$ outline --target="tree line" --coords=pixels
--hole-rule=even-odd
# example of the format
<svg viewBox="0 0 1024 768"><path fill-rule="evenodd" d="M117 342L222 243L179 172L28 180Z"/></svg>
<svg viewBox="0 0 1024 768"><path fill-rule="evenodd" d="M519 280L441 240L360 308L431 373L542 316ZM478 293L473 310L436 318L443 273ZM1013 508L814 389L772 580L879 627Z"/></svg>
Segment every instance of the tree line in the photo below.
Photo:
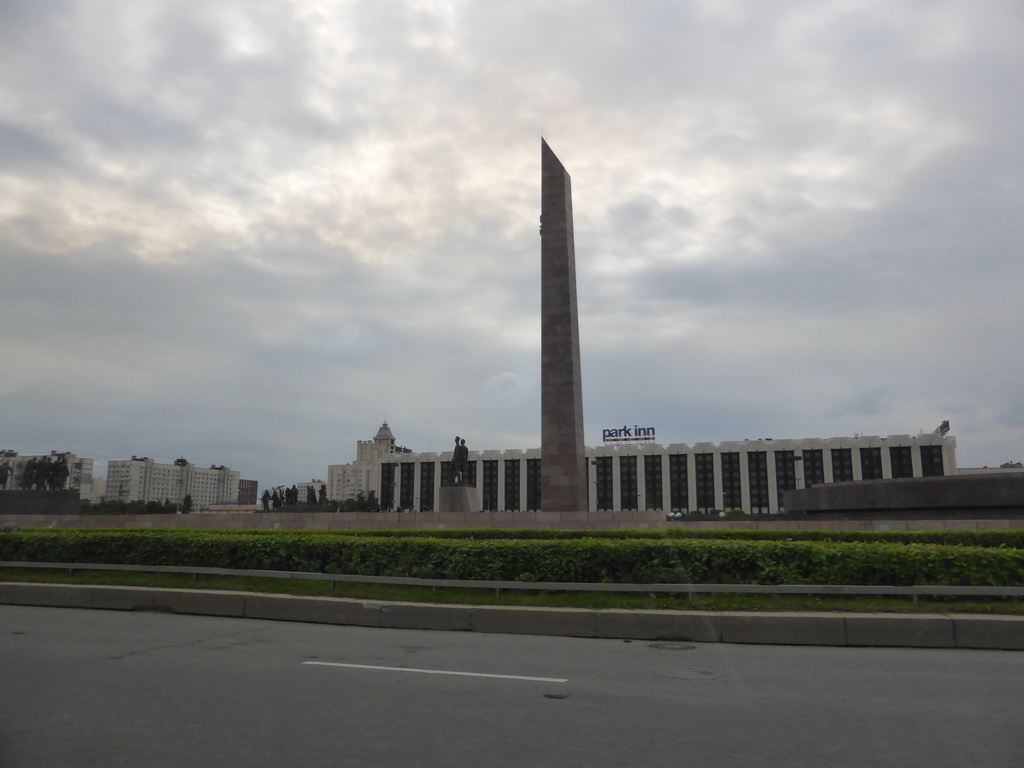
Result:
<svg viewBox="0 0 1024 768"><path fill-rule="evenodd" d="M163 502L138 500L132 501L107 500L98 502L91 502L85 498L81 500L81 513L95 515L130 515L187 513L192 511L193 502L190 495L186 495L180 504L167 500Z"/></svg>

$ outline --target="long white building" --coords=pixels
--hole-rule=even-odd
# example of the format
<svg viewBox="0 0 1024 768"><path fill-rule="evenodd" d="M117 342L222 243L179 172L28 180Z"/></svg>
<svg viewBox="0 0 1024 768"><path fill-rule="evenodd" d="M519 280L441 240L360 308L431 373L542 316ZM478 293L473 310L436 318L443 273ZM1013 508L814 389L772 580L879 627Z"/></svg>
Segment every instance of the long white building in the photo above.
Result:
<svg viewBox="0 0 1024 768"><path fill-rule="evenodd" d="M186 496L191 496L193 509L200 510L215 504L232 504L238 501L240 473L223 466L214 465L208 469L197 467L181 457L172 464L158 463L147 457L133 457L129 460L116 460L108 462L105 499L126 502L135 501L149 501L183 503Z"/></svg>
<svg viewBox="0 0 1024 768"><path fill-rule="evenodd" d="M587 449L589 510L705 511L742 510L749 513L782 513L782 492L824 483L861 480L956 475L955 437L933 433L920 435L862 436L844 438L781 440L766 439L737 442L683 444L621 443ZM474 486L475 509L482 511L540 510L540 448L523 450L470 452L467 475ZM381 454L376 491L383 507L417 511L437 511L441 480L448 474L451 452L442 453Z"/></svg>

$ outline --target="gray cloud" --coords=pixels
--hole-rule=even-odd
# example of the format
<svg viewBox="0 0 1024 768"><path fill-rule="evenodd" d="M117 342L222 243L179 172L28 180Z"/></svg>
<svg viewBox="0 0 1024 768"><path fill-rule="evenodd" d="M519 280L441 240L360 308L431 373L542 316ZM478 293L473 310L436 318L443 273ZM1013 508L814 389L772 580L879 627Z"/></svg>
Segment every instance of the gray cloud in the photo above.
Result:
<svg viewBox="0 0 1024 768"><path fill-rule="evenodd" d="M793 2L783 6L736 2L578 2L501 4L420 2L282 3L31 3L18 0L0 9L0 336L5 364L0 379L5 444L20 451L67 449L102 460L138 455L226 464L269 485L321 476L387 418L402 444L442 450L457 431L477 449L539 445L539 271L537 139L542 130L573 177L588 441L618 422L653 424L665 442L912 432L952 419L963 464L999 464L1024 448L1016 310L1022 276L1020 51L1024 14L1014 2Z"/></svg>

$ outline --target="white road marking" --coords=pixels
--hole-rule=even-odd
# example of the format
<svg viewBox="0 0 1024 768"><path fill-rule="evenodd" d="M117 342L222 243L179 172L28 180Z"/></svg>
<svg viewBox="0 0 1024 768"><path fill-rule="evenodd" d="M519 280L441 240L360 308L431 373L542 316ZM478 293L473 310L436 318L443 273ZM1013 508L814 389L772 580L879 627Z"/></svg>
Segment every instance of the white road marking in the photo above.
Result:
<svg viewBox="0 0 1024 768"><path fill-rule="evenodd" d="M369 665L335 662L305 661L303 665L313 665L373 670L408 672L430 674L490 678L557 683L567 683L567 679L484 673L416 668Z"/></svg>

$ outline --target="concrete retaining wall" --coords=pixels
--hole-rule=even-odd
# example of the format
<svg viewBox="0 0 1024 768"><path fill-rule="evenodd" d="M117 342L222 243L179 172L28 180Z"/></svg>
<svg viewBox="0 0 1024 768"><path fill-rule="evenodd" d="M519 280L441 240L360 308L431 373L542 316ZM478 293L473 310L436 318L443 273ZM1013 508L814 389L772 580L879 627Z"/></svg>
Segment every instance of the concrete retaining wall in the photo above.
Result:
<svg viewBox="0 0 1024 768"><path fill-rule="evenodd" d="M913 517L920 510L928 510L936 515L969 511L971 515L984 514L998 517L1001 511L1016 513L1024 512L1024 473L988 474L828 483L805 489L784 492L784 505L788 512L821 512L870 514L874 512L891 512Z"/></svg>
<svg viewBox="0 0 1024 768"><path fill-rule="evenodd" d="M6 490L0 492L0 520L4 520L11 516L76 516L82 507L78 490L50 491Z"/></svg>

